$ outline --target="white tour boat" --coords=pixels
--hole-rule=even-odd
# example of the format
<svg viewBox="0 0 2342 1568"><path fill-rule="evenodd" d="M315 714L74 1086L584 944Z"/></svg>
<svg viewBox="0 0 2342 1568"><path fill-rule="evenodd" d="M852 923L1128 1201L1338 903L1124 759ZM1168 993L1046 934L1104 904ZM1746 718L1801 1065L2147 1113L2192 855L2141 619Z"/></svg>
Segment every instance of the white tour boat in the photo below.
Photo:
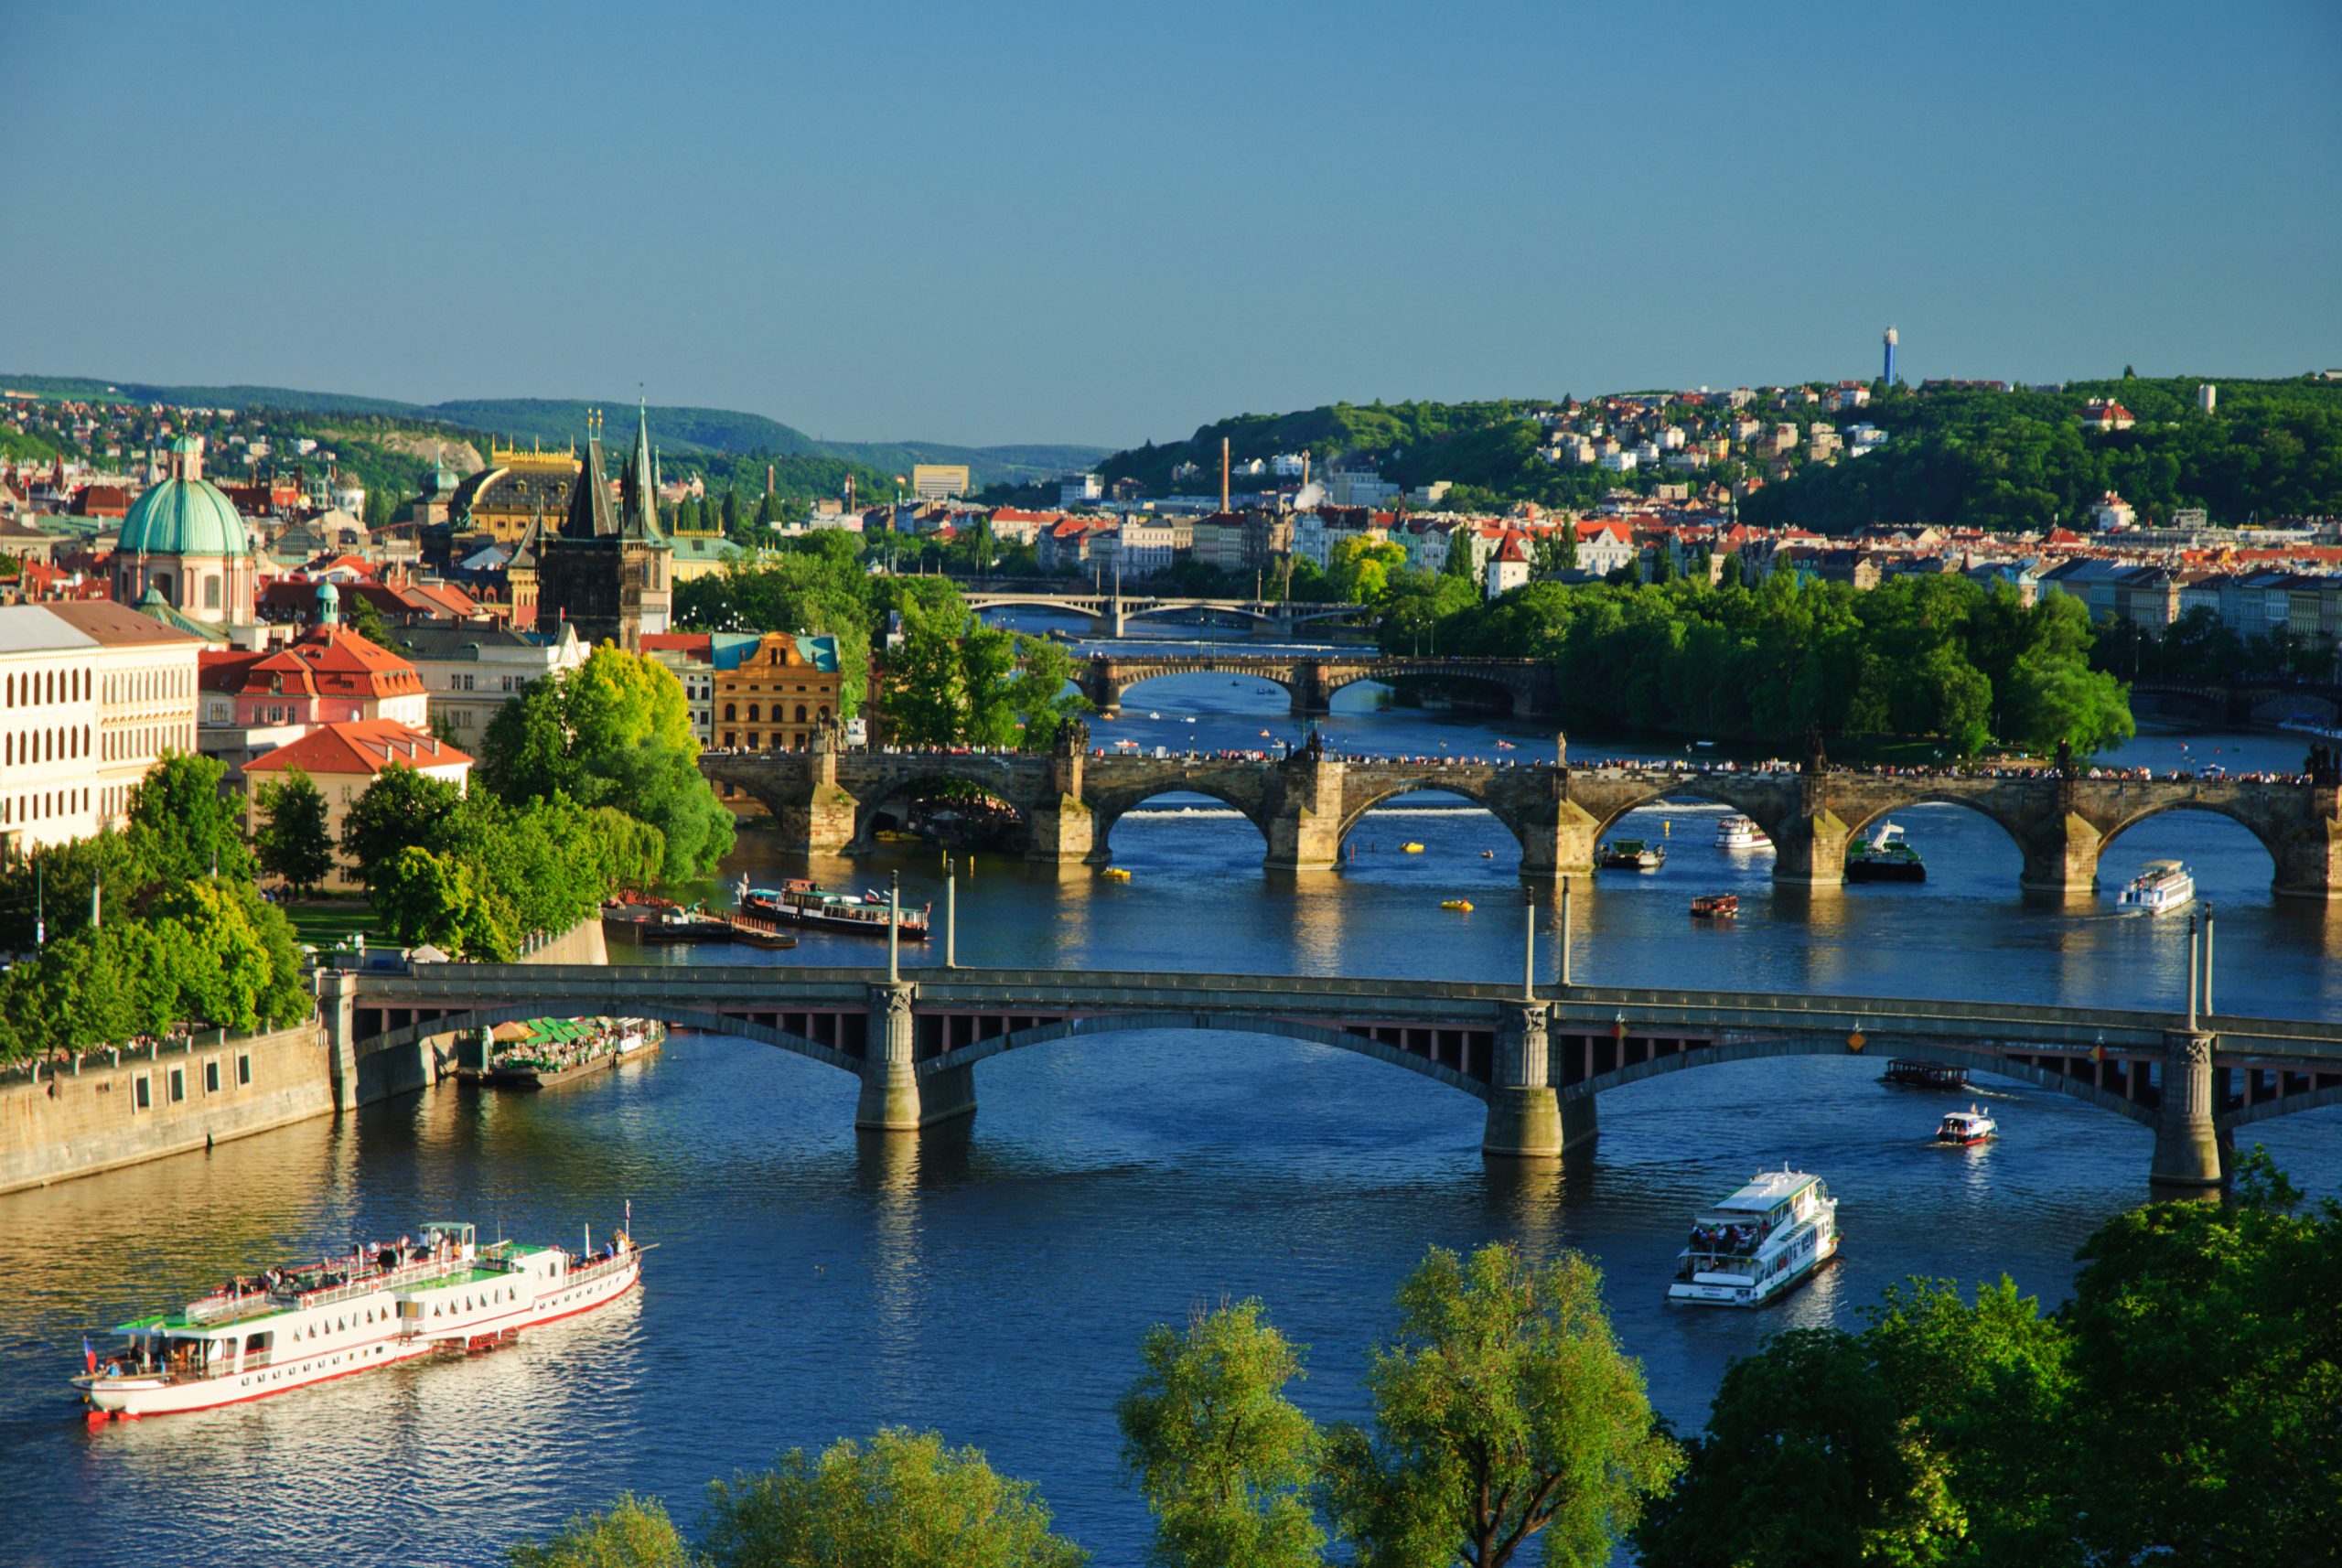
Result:
<svg viewBox="0 0 2342 1568"><path fill-rule="evenodd" d="M1719 822L1716 838L1717 845L1723 849L1747 851L1768 849L1774 847L1767 834L1752 819L1738 813L1730 813Z"/></svg>
<svg viewBox="0 0 2342 1568"><path fill-rule="evenodd" d="M2195 885L2191 875L2182 862L2175 860L2150 861L2118 894L2117 906L2157 915L2184 908L2195 899Z"/></svg>
<svg viewBox="0 0 2342 1568"><path fill-rule="evenodd" d="M1958 1145L1976 1144L1993 1139L1997 1133L1997 1122L1972 1103L1966 1112L1952 1112L1944 1117L1934 1136L1937 1143Z"/></svg>
<svg viewBox="0 0 2342 1568"><path fill-rule="evenodd" d="M1687 1304L1750 1307L1766 1304L1792 1289L1837 1251L1840 1239L1835 1221L1836 1203L1819 1176L1785 1169L1756 1175L1749 1184L1697 1216L1668 1299Z"/></svg>
<svg viewBox="0 0 2342 1568"><path fill-rule="evenodd" d="M423 1240L237 1280L180 1310L122 1324L123 1347L107 1356L84 1347L86 1372L70 1380L95 1412L124 1418L196 1411L258 1399L447 1349L480 1348L510 1340L521 1329L607 1305L639 1283L642 1249L621 1230L602 1247L581 1252L509 1241L478 1245L470 1224L445 1222L424 1227Z"/></svg>

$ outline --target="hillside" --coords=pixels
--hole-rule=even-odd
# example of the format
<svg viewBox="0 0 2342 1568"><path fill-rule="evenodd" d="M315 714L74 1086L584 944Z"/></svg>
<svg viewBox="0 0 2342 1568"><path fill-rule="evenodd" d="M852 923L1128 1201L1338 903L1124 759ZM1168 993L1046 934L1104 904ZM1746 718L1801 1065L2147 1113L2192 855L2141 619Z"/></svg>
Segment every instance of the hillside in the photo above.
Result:
<svg viewBox="0 0 2342 1568"><path fill-rule="evenodd" d="M245 385L167 385L85 378L0 373L0 387L48 397L89 402L161 403L182 406L265 407L295 413L374 415L477 431L512 441L567 442L583 431L587 408L602 407L613 430L620 426L628 407L623 399L594 403L583 399L463 399L428 405L347 394ZM1070 468L1086 467L1106 453L1104 448L1073 446L1020 445L982 448L920 441L874 443L822 442L788 424L757 414L699 407L655 405L649 411L661 449L676 455L828 458L891 475L922 462L967 464L977 485L1051 478Z"/></svg>
<svg viewBox="0 0 2342 1568"><path fill-rule="evenodd" d="M1764 416L1849 427L1864 420L1888 432L1889 444L1862 457L1812 464L1792 452L1793 471L1753 492L1741 510L1747 521L1845 532L1879 521L2035 530L2087 523L2090 507L2110 489L2157 519L2183 507L2203 507L2222 525L2268 516L2342 515L2342 383L2304 378L2255 381L2204 377L2074 381L2055 393L1875 389L1869 407L1832 415L1813 406ZM1208 493L1216 487L1222 436L1237 463L1309 448L1320 476L1337 456L1374 459L1385 478L1408 488L1443 479L1456 485L1449 504L1471 508L1529 500L1550 506L1587 506L1616 487L1644 490L1677 476L1647 467L1627 476L1545 461L1540 451L1548 433L1527 414L1553 403L1336 404L1284 414L1243 414L1202 426L1187 440L1118 452L1097 466L1108 478L1135 478L1148 494ZM2139 420L2133 430L2102 433L2082 427L2082 405L2096 397L2118 400ZM1738 455L1704 471L1704 480L1767 476L1767 467ZM1716 410L1670 404L1668 421L1695 427ZM2196 409L2196 387L2208 381L2220 389L2215 413ZM1199 472L1175 483L1172 471L1190 462Z"/></svg>

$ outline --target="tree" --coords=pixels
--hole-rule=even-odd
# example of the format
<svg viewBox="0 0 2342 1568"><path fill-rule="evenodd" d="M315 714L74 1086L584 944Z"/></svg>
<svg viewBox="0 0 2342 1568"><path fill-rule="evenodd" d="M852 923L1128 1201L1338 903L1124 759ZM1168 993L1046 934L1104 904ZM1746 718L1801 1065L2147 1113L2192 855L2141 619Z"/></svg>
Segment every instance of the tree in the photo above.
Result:
<svg viewBox="0 0 2342 1568"><path fill-rule="evenodd" d="M530 684L516 700L503 705L482 736L479 778L488 789L512 805L564 797L587 807L608 805L658 830L661 847L661 880L680 882L704 875L735 843L735 822L698 768L699 747L682 686L659 662L605 644L576 669Z"/></svg>
<svg viewBox="0 0 2342 1568"><path fill-rule="evenodd" d="M298 955L282 915L261 902L252 886L209 881L188 883L156 903L152 920L170 952L179 988L178 1018L199 1018L229 1029L252 1030L265 1023L288 1023L309 1012L308 999L300 990Z"/></svg>
<svg viewBox="0 0 2342 1568"><path fill-rule="evenodd" d="M1050 1531L1051 1514L1028 1484L997 1476L976 1449L947 1449L939 1435L888 1428L862 1444L842 1439L815 1458L798 1448L784 1454L771 1470L712 1484L704 1551L713 1568L1077 1568L1089 1553Z"/></svg>
<svg viewBox="0 0 2342 1568"><path fill-rule="evenodd" d="M1160 1324L1147 1333L1141 1350L1146 1369L1117 1405L1125 1464L1156 1518L1156 1537L1149 1557L1160 1568L1307 1568L1321 1562L1326 1536L1313 1514L1308 1493L1323 1440L1314 1422L1284 1396L1284 1387L1304 1375L1301 1352L1267 1323L1261 1302L1250 1300L1192 1317L1184 1333Z"/></svg>
<svg viewBox="0 0 2342 1568"><path fill-rule="evenodd" d="M289 768L283 779L261 786L256 797L263 821L254 841L260 870L285 881L296 897L310 894L331 875L335 863L335 845L328 826L328 805L323 793L300 768Z"/></svg>
<svg viewBox="0 0 2342 1568"><path fill-rule="evenodd" d="M1384 595L1392 572L1406 565L1404 547L1391 542L1356 537L1337 542L1329 553L1327 577L1338 601L1371 605ZM1456 542L1464 531L1458 530L1450 545L1450 558L1460 547L1469 559L1469 542Z"/></svg>
<svg viewBox="0 0 2342 1568"><path fill-rule="evenodd" d="M1645 1568L1703 1568L1717 1563L1738 1568L1919 1568L1950 1559L1965 1522L1948 1488L1943 1465L1918 1436L1859 1337L1836 1330L1792 1330L1775 1337L1760 1352L1732 1363L1713 1404L1705 1435L1693 1444L1679 1486L1649 1511L1635 1538Z"/></svg>
<svg viewBox="0 0 2342 1568"><path fill-rule="evenodd" d="M1619 1351L1599 1296L1599 1271L1574 1252L1546 1265L1531 1264L1509 1246L1489 1245L1466 1261L1435 1247L1398 1291L1402 1326L1393 1342L1373 1353L1367 1380L1376 1411L1372 1434L1346 1423L1329 1434L1327 1503L1367 1568L1502 1567L1540 1536L1546 1563L1585 1566L1609 1562L1619 1536L1634 1528L1646 1499L1664 1490L1681 1462L1675 1445L1656 1427L1638 1364Z"/></svg>
<svg viewBox="0 0 2342 1568"><path fill-rule="evenodd" d="M461 804L462 793L454 782L423 774L405 764L393 764L383 768L354 803L344 819L340 846L357 878L369 887L401 851L413 846L434 850L443 847L442 833Z"/></svg>
<svg viewBox="0 0 2342 1568"><path fill-rule="evenodd" d="M187 882L216 875L232 880L249 880L252 874L252 856L240 830L235 810L221 789L226 767L212 758L167 753L134 790L128 808L126 834L142 879L149 884Z"/></svg>
<svg viewBox="0 0 2342 1568"><path fill-rule="evenodd" d="M510 1568L694 1568L694 1557L659 1501L623 1493L604 1512L576 1516L543 1542L522 1541L509 1548L506 1560Z"/></svg>
<svg viewBox="0 0 2342 1568"><path fill-rule="evenodd" d="M373 601L353 591L343 599L348 628L381 647L394 649L397 645L397 635Z"/></svg>
<svg viewBox="0 0 2342 1568"><path fill-rule="evenodd" d="M471 865L458 857L408 845L378 870L370 887L370 899L403 946L431 944L449 954L508 962L517 955L510 934L498 920Z"/></svg>

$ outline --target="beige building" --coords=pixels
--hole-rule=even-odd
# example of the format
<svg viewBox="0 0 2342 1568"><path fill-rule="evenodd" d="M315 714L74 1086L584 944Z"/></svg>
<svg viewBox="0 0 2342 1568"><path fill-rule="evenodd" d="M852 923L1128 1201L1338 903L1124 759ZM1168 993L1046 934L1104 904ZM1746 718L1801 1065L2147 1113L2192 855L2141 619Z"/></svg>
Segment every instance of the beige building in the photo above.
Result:
<svg viewBox="0 0 2342 1568"><path fill-rule="evenodd" d="M193 751L196 660L201 641L108 602L0 608L0 851L12 854L89 836L108 823L120 823L131 793L165 750Z"/></svg>
<svg viewBox="0 0 2342 1568"><path fill-rule="evenodd" d="M297 768L317 787L327 801L328 833L338 845L349 810L381 772L393 766L405 766L425 776L453 782L460 791L466 789L474 758L434 736L387 719L324 724L300 738L252 760L242 768L248 831L259 826L259 793ZM344 891L359 886L352 869L337 854L336 868L325 886Z"/></svg>
<svg viewBox="0 0 2342 1568"><path fill-rule="evenodd" d="M924 501L944 501L964 495L972 489L972 471L966 465L919 464L912 469L912 488L918 499Z"/></svg>

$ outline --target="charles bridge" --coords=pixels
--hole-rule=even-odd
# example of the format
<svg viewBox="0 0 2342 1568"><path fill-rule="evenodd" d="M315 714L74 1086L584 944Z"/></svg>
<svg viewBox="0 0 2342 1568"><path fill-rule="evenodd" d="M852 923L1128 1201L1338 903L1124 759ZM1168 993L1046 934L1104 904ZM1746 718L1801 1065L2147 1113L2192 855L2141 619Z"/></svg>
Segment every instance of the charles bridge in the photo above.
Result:
<svg viewBox="0 0 2342 1568"><path fill-rule="evenodd" d="M356 1106L367 1081L425 1082L453 1058L452 1036L516 1018L590 1014L650 1016L786 1050L856 1077L858 1127L908 1133L973 1112L976 1065L1007 1052L1069 1039L1149 1031L1211 1030L1301 1041L1365 1056L1462 1090L1486 1103L1482 1147L1490 1155L1545 1160L1590 1150L1598 1130L1595 1097L1615 1088L1694 1067L1798 1055L1861 1053L1961 1066L2058 1090L2154 1130L2150 1181L2165 1196L2199 1195L2218 1188L2236 1130L2270 1116L2342 1102L2342 1026L2198 1013L2193 981L2184 1013L1910 1000L1655 990L1538 983L1533 952L1519 986L1406 979L927 968L416 964L404 971L322 972L317 987L339 1104ZM1167 1081L1193 1069L1168 1052L1159 1065Z"/></svg>
<svg viewBox="0 0 2342 1568"><path fill-rule="evenodd" d="M811 854L854 854L872 847L881 811L938 784L971 785L1013 808L1024 822L1028 860L1065 865L1108 862L1112 827L1126 812L1164 793L1198 793L1232 807L1262 832L1270 870L1321 872L1338 865L1343 840L1375 805L1416 791L1448 791L1487 808L1520 843L1520 875L1531 882L1591 872L1595 844L1628 812L1668 799L1715 800L1752 818L1775 843L1777 883L1828 887L1842 881L1847 843L1889 812L1948 802L1996 822L2022 851L2025 890L2078 899L2092 893L2104 847L2140 822L2175 809L2209 811L2242 824L2272 854L2276 895L2314 900L2342 897L2342 793L2329 770L2312 781L2094 779L2053 769L1985 776L1877 772L1832 768L1815 757L1796 771L1570 767L1560 751L1553 762L1499 763L1346 757L1306 746L1284 757L1093 756L1079 725L1052 754L839 750L825 737L810 751L704 754L702 771L765 804L786 849Z"/></svg>

